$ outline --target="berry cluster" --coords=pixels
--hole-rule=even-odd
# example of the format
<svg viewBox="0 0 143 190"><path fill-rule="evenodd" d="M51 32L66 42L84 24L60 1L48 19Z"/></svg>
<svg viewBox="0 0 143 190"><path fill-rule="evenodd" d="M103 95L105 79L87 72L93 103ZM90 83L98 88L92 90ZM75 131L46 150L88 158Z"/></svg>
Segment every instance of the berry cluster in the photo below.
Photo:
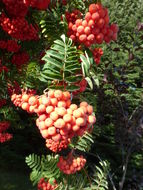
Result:
<svg viewBox="0 0 143 190"><path fill-rule="evenodd" d="M36 8L40 10L46 10L48 7L50 3L50 0L25 0L25 4L34 8Z"/></svg>
<svg viewBox="0 0 143 190"><path fill-rule="evenodd" d="M21 95L23 94L18 95L14 94L12 95L11 99L16 106L20 106L22 109L27 111L30 113L37 113L38 117L36 121L36 124L39 129L42 136L42 137L46 139L46 146L51 150L55 152L60 151L62 150L60 149L66 148L70 142L71 138L78 135L81 136L85 133L85 131L89 130L91 127L95 122L96 121L95 116L92 115L93 111L93 108L86 102L84 102L80 103L80 107L79 107L75 104L71 104L71 96L69 92L67 91L63 92L59 90L49 90L47 93L39 97L35 95L27 94L28 93Z"/></svg>
<svg viewBox="0 0 143 190"><path fill-rule="evenodd" d="M55 190L57 188L57 184L55 180L54 183L56 185L52 185L48 182L50 181L45 181L45 179L43 178L41 178L38 184L38 190Z"/></svg>
<svg viewBox="0 0 143 190"><path fill-rule="evenodd" d="M73 92L73 93L71 94L76 95L85 91L87 86L87 81L84 79L83 79L77 84L74 85L81 87L79 88L81 89L74 91Z"/></svg>
<svg viewBox="0 0 143 190"><path fill-rule="evenodd" d="M23 65L27 63L28 63L29 59L29 54L26 52L19 52L15 54L12 56L12 58L11 63L15 65L16 65L17 68L19 68Z"/></svg>
<svg viewBox="0 0 143 190"><path fill-rule="evenodd" d="M3 143L9 140L13 137L11 134L4 132L9 128L10 124L10 123L6 121L2 121L4 122L0 122L0 142Z"/></svg>
<svg viewBox="0 0 143 190"><path fill-rule="evenodd" d="M71 155L71 153L65 158L64 158L61 156L60 155L59 161L57 165L58 167L63 173L68 174L72 174L76 173L76 172L81 170L85 165L86 161L86 159L82 156L76 157L78 158L73 157L73 155Z"/></svg>
<svg viewBox="0 0 143 190"><path fill-rule="evenodd" d="M5 49L9 52L18 52L20 50L21 46L16 43L18 42L14 40L10 40L6 41L2 40L0 42L0 47L1 49Z"/></svg>
<svg viewBox="0 0 143 190"><path fill-rule="evenodd" d="M7 72L9 71L7 67L5 66L0 65L0 74L2 71Z"/></svg>
<svg viewBox="0 0 143 190"><path fill-rule="evenodd" d="M94 49L90 51L92 51L94 60L97 65L100 63L101 57L103 54L103 50L100 48L94 48Z"/></svg>
<svg viewBox="0 0 143 190"><path fill-rule="evenodd" d="M24 0L10 0L12 1L8 0L3 0L3 2L5 5L6 10L9 16L12 17L25 17L28 11L28 6L26 6L26 3L25 5Z"/></svg>
<svg viewBox="0 0 143 190"><path fill-rule="evenodd" d="M109 19L108 10L105 8L100 4L91 4L89 7L89 12L87 12L84 19L79 18L75 20L75 17L73 20L72 17L70 19L66 17L68 22L68 34L72 40L83 44L87 47L89 47L93 44L101 44L104 40L107 44L108 43L112 40L116 40L117 38L118 26L115 24L109 25Z"/></svg>
<svg viewBox="0 0 143 190"><path fill-rule="evenodd" d="M0 108L4 106L4 104L5 106L7 102L6 99L1 99L0 102Z"/></svg>
<svg viewBox="0 0 143 190"><path fill-rule="evenodd" d="M11 19L7 17L3 12L0 17L0 24L3 30L9 34L10 36L14 38L22 41L27 40L36 40L38 39L37 30L38 29L34 28L32 24L28 24L27 20L24 18L22 17L21 19L20 17L12 18Z"/></svg>
<svg viewBox="0 0 143 190"><path fill-rule="evenodd" d="M13 93L18 94L21 92L21 89L17 81L13 81L13 84L9 84L8 82L7 89L9 96L12 96L12 94L15 94Z"/></svg>

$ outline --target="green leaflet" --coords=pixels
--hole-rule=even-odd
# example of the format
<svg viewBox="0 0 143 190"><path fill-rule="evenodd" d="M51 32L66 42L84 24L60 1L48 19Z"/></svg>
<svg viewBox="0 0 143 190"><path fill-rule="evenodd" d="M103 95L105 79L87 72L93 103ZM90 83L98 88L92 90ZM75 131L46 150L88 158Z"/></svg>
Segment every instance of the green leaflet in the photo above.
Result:
<svg viewBox="0 0 143 190"><path fill-rule="evenodd" d="M74 144L71 145L71 147L73 147L78 150L80 150L84 152L88 152L90 150L91 146L94 142L93 137L90 133L86 132L82 137L78 137L76 141L72 143Z"/></svg>
<svg viewBox="0 0 143 190"><path fill-rule="evenodd" d="M32 169L32 171L30 175L30 178L34 185L43 177L48 179L53 178L58 178L60 176L60 172L58 168L57 167L58 158L57 154L56 156L47 155L47 156L42 155L42 157L39 156L35 154L33 154L26 157L26 162L28 166ZM52 179L51 180L52 182Z"/></svg>

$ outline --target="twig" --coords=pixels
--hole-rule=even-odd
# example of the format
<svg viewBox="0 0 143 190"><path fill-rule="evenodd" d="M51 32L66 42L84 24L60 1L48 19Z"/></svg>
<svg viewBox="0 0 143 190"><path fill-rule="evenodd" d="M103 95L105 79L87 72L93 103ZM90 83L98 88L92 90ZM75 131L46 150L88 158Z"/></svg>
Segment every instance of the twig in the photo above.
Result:
<svg viewBox="0 0 143 190"><path fill-rule="evenodd" d="M91 187L92 187L92 183L90 178L85 168L83 168L83 170L87 177L89 181Z"/></svg>

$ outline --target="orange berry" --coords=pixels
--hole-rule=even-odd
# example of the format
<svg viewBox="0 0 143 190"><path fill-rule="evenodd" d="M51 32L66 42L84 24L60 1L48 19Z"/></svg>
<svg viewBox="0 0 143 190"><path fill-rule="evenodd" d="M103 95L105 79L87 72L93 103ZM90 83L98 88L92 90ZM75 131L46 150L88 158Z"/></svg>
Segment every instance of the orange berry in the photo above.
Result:
<svg viewBox="0 0 143 190"><path fill-rule="evenodd" d="M49 90L48 92L48 96L51 98L54 98L54 90Z"/></svg>
<svg viewBox="0 0 143 190"><path fill-rule="evenodd" d="M76 121L75 117L73 115L72 118L71 124L74 125L75 125Z"/></svg>
<svg viewBox="0 0 143 190"><path fill-rule="evenodd" d="M50 114L50 113L54 111L54 107L52 106L48 106L46 109L46 113Z"/></svg>
<svg viewBox="0 0 143 190"><path fill-rule="evenodd" d="M45 121L45 126L47 127L51 127L53 124L54 123L52 119L51 118L47 118Z"/></svg>
<svg viewBox="0 0 143 190"><path fill-rule="evenodd" d="M58 118L59 117L56 111L52 111L54 112L51 112L50 117L53 121L56 121Z"/></svg>
<svg viewBox="0 0 143 190"><path fill-rule="evenodd" d="M29 96L28 94L23 94L22 97L22 101L27 102L28 102Z"/></svg>
<svg viewBox="0 0 143 190"><path fill-rule="evenodd" d="M43 114L39 116L39 121L45 121L47 117L47 115L45 114Z"/></svg>
<svg viewBox="0 0 143 190"><path fill-rule="evenodd" d="M32 113L36 112L35 111L35 106L30 106L29 108L29 112Z"/></svg>
<svg viewBox="0 0 143 190"><path fill-rule="evenodd" d="M87 25L87 28L86 26L84 30L85 34L89 35L91 32L90 26L89 28Z"/></svg>
<svg viewBox="0 0 143 190"><path fill-rule="evenodd" d="M32 106L37 104L38 102L38 101L37 97L33 96L31 96L28 101L29 105L33 105Z"/></svg>
<svg viewBox="0 0 143 190"><path fill-rule="evenodd" d="M81 106L80 109L82 109L85 114L87 113L87 107L83 106Z"/></svg>
<svg viewBox="0 0 143 190"><path fill-rule="evenodd" d="M50 101L51 99L51 103L53 106L57 106L58 102L57 98L51 98Z"/></svg>
<svg viewBox="0 0 143 190"><path fill-rule="evenodd" d="M67 122L71 122L72 120L72 116L69 114L65 114L63 118L64 121Z"/></svg>
<svg viewBox="0 0 143 190"><path fill-rule="evenodd" d="M73 125L75 126L72 126L72 130L75 132L77 132L80 128L81 127L77 125Z"/></svg>
<svg viewBox="0 0 143 190"><path fill-rule="evenodd" d="M46 110L46 109L45 105L41 104L40 106L39 104L38 111L40 113L47 111Z"/></svg>
<svg viewBox="0 0 143 190"><path fill-rule="evenodd" d="M56 129L53 125L52 127L49 127L48 130L48 134L52 136L56 134Z"/></svg>
<svg viewBox="0 0 143 190"><path fill-rule="evenodd" d="M61 140L61 135L59 134L55 134L57 135L52 136L52 139L56 142Z"/></svg>
<svg viewBox="0 0 143 190"><path fill-rule="evenodd" d="M90 124L94 124L96 121L96 117L92 115L89 115L88 117L88 121Z"/></svg>
<svg viewBox="0 0 143 190"><path fill-rule="evenodd" d="M64 91L66 92L63 92L63 100L67 100L71 98L71 96L69 92L68 91Z"/></svg>
<svg viewBox="0 0 143 190"><path fill-rule="evenodd" d="M71 104L71 100L70 99L66 101L66 107L68 108Z"/></svg>
<svg viewBox="0 0 143 190"><path fill-rule="evenodd" d="M78 118L82 116L82 112L78 109L73 111L73 116L76 118Z"/></svg>
<svg viewBox="0 0 143 190"><path fill-rule="evenodd" d="M88 104L87 109L88 114L92 114L93 112L93 108L90 104L89 106Z"/></svg>
<svg viewBox="0 0 143 190"><path fill-rule="evenodd" d="M61 118L57 119L57 120L54 124L55 127L60 129L65 127L65 121L62 119Z"/></svg>
<svg viewBox="0 0 143 190"><path fill-rule="evenodd" d="M45 139L49 137L48 130L46 129L42 130L40 132L43 138L45 138Z"/></svg>
<svg viewBox="0 0 143 190"><path fill-rule="evenodd" d="M81 108L76 109L81 112L81 116L84 116L85 114L84 110L80 107Z"/></svg>
<svg viewBox="0 0 143 190"><path fill-rule="evenodd" d="M73 111L77 109L79 107L75 104L71 104L70 107L70 109L74 110Z"/></svg>
<svg viewBox="0 0 143 190"><path fill-rule="evenodd" d="M92 15L91 14L90 12L87 12L85 16L85 20L89 21L90 20Z"/></svg>
<svg viewBox="0 0 143 190"><path fill-rule="evenodd" d="M88 26L92 28L93 28L95 24L94 20L90 19L88 22Z"/></svg>
<svg viewBox="0 0 143 190"><path fill-rule="evenodd" d="M69 131L71 130L71 124L70 123L66 123L65 128L66 129Z"/></svg>
<svg viewBox="0 0 143 190"><path fill-rule="evenodd" d="M82 19L77 19L75 23L77 27L81 25L82 25Z"/></svg>
<svg viewBox="0 0 143 190"><path fill-rule="evenodd" d="M88 24L87 20L83 20L82 23L83 28L84 27L88 26Z"/></svg>
<svg viewBox="0 0 143 190"><path fill-rule="evenodd" d="M49 98L45 95L43 95L41 99L41 103L45 105L46 106L50 105L51 102Z"/></svg>
<svg viewBox="0 0 143 190"><path fill-rule="evenodd" d="M87 35L85 34L83 34L79 36L79 41L81 42L85 42L87 39ZM84 32L85 32L85 31L84 30Z"/></svg>
<svg viewBox="0 0 143 190"><path fill-rule="evenodd" d="M73 110L69 108L68 107L67 112L68 114L72 115L73 114Z"/></svg>
<svg viewBox="0 0 143 190"><path fill-rule="evenodd" d="M61 90L55 90L54 94L55 98L60 99L62 99L63 95L63 94Z"/></svg>
<svg viewBox="0 0 143 190"><path fill-rule="evenodd" d="M29 104L26 102L24 102L21 107L22 107L23 110L28 110L29 108Z"/></svg>
<svg viewBox="0 0 143 190"><path fill-rule="evenodd" d="M85 107L89 105L88 104L87 102L81 102L80 105L80 107L83 106Z"/></svg>
<svg viewBox="0 0 143 190"><path fill-rule="evenodd" d="M39 124L39 129L42 130L46 129L48 127L45 126L45 122L44 121L40 121Z"/></svg>
<svg viewBox="0 0 143 190"><path fill-rule="evenodd" d="M76 125L80 126L84 126L86 122L85 122L84 118L80 117L81 118L76 119Z"/></svg>
<svg viewBox="0 0 143 190"><path fill-rule="evenodd" d="M92 19L96 22L99 20L100 16L98 12L96 12L92 14Z"/></svg>
<svg viewBox="0 0 143 190"><path fill-rule="evenodd" d="M68 134L68 129L67 131L64 127L63 129L60 129L60 134L63 136Z"/></svg>
<svg viewBox="0 0 143 190"><path fill-rule="evenodd" d="M79 27L78 25L77 31L79 34L83 34L84 32L84 28L81 24Z"/></svg>
<svg viewBox="0 0 143 190"><path fill-rule="evenodd" d="M40 122L38 117L36 120L36 126L39 126L39 122Z"/></svg>
<svg viewBox="0 0 143 190"><path fill-rule="evenodd" d="M56 111L58 114L58 115L63 116L67 113L67 110L63 107L59 107L61 108L57 108Z"/></svg>
<svg viewBox="0 0 143 190"><path fill-rule="evenodd" d="M64 107L65 109L66 105L66 102L64 101L59 101L57 105L59 107Z"/></svg>
<svg viewBox="0 0 143 190"><path fill-rule="evenodd" d="M97 5L95 4L90 4L89 9L90 14L91 13L95 13L98 9L97 10Z"/></svg>

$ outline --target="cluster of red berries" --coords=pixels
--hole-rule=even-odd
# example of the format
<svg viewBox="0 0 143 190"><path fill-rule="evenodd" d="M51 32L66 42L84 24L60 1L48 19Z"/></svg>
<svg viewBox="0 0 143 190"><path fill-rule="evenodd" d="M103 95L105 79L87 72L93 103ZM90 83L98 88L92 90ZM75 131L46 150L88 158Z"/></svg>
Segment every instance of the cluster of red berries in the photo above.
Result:
<svg viewBox="0 0 143 190"><path fill-rule="evenodd" d="M2 40L0 42L0 47L1 49L5 49L9 52L18 52L21 47L21 46L16 43L18 42L14 40L10 40L6 41Z"/></svg>
<svg viewBox="0 0 143 190"><path fill-rule="evenodd" d="M15 54L12 56L12 58L11 63L17 66L17 68L19 68L23 65L27 63L28 63L29 59L29 54L26 52L19 52Z"/></svg>
<svg viewBox="0 0 143 190"><path fill-rule="evenodd" d="M2 65L2 60L0 58L0 75L2 71L7 72L10 70L5 66Z"/></svg>
<svg viewBox="0 0 143 190"><path fill-rule="evenodd" d="M94 48L94 49L90 51L92 51L94 60L97 65L100 63L101 57L103 54L103 50L100 48Z"/></svg>
<svg viewBox="0 0 143 190"><path fill-rule="evenodd" d="M24 0L10 0L12 1L8 0L3 0L3 2L5 5L6 10L9 16L12 17L25 17L28 11L28 6L26 6L26 3L25 5Z"/></svg>
<svg viewBox="0 0 143 190"><path fill-rule="evenodd" d="M85 91L87 86L87 81L84 79L83 79L77 84L75 85L80 87L80 89L72 92L73 95L76 95Z"/></svg>
<svg viewBox="0 0 143 190"><path fill-rule="evenodd" d="M78 171L79 171L85 166L86 160L82 155L78 157L73 157L73 155L71 155L71 153L65 158L61 156L60 155L59 162L57 164L58 167L63 173L68 174L73 174L77 172Z"/></svg>
<svg viewBox="0 0 143 190"><path fill-rule="evenodd" d="M13 81L13 84L9 84L8 82L7 89L9 96L10 96L15 93L15 94L19 94L21 91L21 89L17 81Z"/></svg>
<svg viewBox="0 0 143 190"><path fill-rule="evenodd" d="M79 10L75 9L75 11L74 9L72 13L68 12L65 12L65 16L68 23L69 29L72 24L73 27L73 22L74 24L76 20L82 17L82 14Z"/></svg>
<svg viewBox="0 0 143 190"><path fill-rule="evenodd" d="M0 65L0 73L3 71L7 73L9 70L6 66L4 66Z"/></svg>
<svg viewBox="0 0 143 190"><path fill-rule="evenodd" d="M4 122L0 122L0 142L3 143L9 140L13 137L11 134L4 132L9 128L10 124L10 123L6 121L2 121Z"/></svg>
<svg viewBox="0 0 143 190"><path fill-rule="evenodd" d="M85 18L84 20L80 18L76 19L77 20L71 18L67 18L68 24L68 34L72 40L83 44L87 47L89 47L93 44L101 44L104 40L107 44L108 43L112 40L116 40L117 38L118 26L115 24L109 25L109 19L108 10L102 6L103 5L96 3L98 4L91 4L89 7L89 12L86 13Z"/></svg>
<svg viewBox="0 0 143 190"><path fill-rule="evenodd" d="M27 40L37 40L38 38L37 32L38 32L36 28L33 28L35 27L31 24L28 24L27 20L23 17L21 18L19 17L15 18L11 18L11 19L7 17L3 12L0 17L0 24L3 30L9 34L10 36L14 38L22 41Z"/></svg>
<svg viewBox="0 0 143 190"><path fill-rule="evenodd" d="M14 94L12 95L11 99L16 106L20 106L22 109L27 111L30 113L37 113L38 117L37 121L36 119L36 124L38 127L42 136L42 137L46 139L46 146L51 150L55 152L59 151L62 149L67 147L70 142L71 138L78 135L81 136L85 133L85 131L89 130L96 120L95 116L93 116L93 108L86 102L84 102L80 103L80 107L79 107L75 104L71 104L71 96L69 92L67 91L63 92L60 90L50 90L46 93L39 97L35 95L28 94L26 93L18 95Z"/></svg>
<svg viewBox="0 0 143 190"><path fill-rule="evenodd" d="M52 185L48 182L50 181L45 181L45 179L43 178L41 178L38 184L38 190L55 190L57 187L57 183L55 179L54 183L56 185Z"/></svg>
<svg viewBox="0 0 143 190"><path fill-rule="evenodd" d="M25 4L28 6L30 6L37 9L42 10L46 10L48 7L50 3L50 0L24 0Z"/></svg>
<svg viewBox="0 0 143 190"><path fill-rule="evenodd" d="M4 104L5 106L7 102L6 99L1 99L0 102L0 108L4 106Z"/></svg>

